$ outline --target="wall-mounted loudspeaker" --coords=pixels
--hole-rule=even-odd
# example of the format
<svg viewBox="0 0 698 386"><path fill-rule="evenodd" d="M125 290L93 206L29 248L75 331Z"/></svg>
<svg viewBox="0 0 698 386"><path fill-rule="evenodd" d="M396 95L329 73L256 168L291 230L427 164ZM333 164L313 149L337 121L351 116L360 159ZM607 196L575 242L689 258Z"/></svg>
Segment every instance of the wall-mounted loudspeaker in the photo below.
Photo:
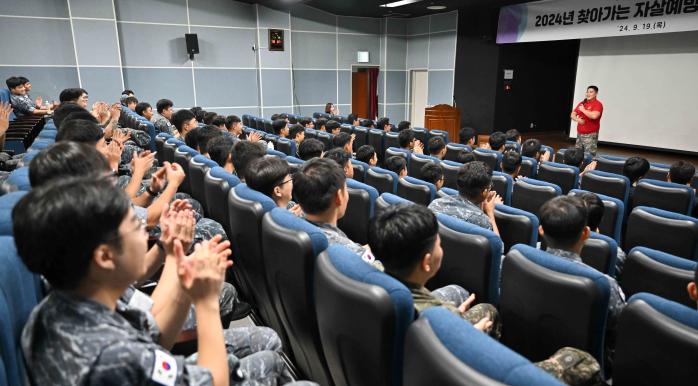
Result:
<svg viewBox="0 0 698 386"><path fill-rule="evenodd" d="M188 53L191 60L195 59L194 58L194 54L199 54L199 50L198 39L197 34L185 34L186 45L187 53Z"/></svg>

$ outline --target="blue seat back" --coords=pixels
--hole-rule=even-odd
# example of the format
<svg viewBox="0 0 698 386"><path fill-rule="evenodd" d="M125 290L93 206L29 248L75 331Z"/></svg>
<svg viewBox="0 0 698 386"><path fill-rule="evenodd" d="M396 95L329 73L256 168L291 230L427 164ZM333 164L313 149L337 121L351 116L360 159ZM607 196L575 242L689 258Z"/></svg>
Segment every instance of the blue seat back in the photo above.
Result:
<svg viewBox="0 0 698 386"><path fill-rule="evenodd" d="M481 148L473 149L473 154L476 160L483 162L489 166L493 171L501 171L501 166L502 154L496 151L488 149Z"/></svg>
<svg viewBox="0 0 698 386"><path fill-rule="evenodd" d="M354 179L359 182L364 182L365 178L365 176L370 166L366 163L352 158L351 160L352 166L354 170Z"/></svg>
<svg viewBox="0 0 698 386"><path fill-rule="evenodd" d="M670 182L643 178L636 185L630 209L637 206L647 206L674 212L683 214L690 215L694 207L695 193L694 189L685 185Z"/></svg>
<svg viewBox="0 0 698 386"><path fill-rule="evenodd" d="M368 243L368 227L370 219L373 217L375 209L375 203L378 197L378 191L373 187L352 179L347 179L346 181L349 194L349 200L344 217L338 220L338 227L344 231L351 240L363 245Z"/></svg>
<svg viewBox="0 0 698 386"><path fill-rule="evenodd" d="M434 199L436 195L436 187L432 184L412 177L406 176L398 180L397 195L411 201L425 206L430 204Z"/></svg>
<svg viewBox="0 0 698 386"><path fill-rule="evenodd" d="M443 160L440 164L444 171L444 186L453 189L457 189L457 181L458 173L463 164L456 162L447 160Z"/></svg>
<svg viewBox="0 0 698 386"><path fill-rule="evenodd" d="M623 171L624 164L626 160L626 157L607 155L600 155L597 159L597 163L596 170L599 171L622 175Z"/></svg>
<svg viewBox="0 0 698 386"><path fill-rule="evenodd" d="M29 178L29 168L25 166L16 169L7 177L6 183L15 187L19 190L26 191L31 191L31 186Z"/></svg>
<svg viewBox="0 0 698 386"><path fill-rule="evenodd" d="M379 193L396 193L397 191L398 175L391 171L378 167L370 167L367 172L364 181L367 184L377 189Z"/></svg>
<svg viewBox="0 0 698 386"><path fill-rule="evenodd" d="M620 245L624 219L625 219L625 206L622 201L614 197L604 195L599 193L595 193L602 201L604 205L604 211L599 228L599 233L600 233L613 238L619 246ZM572 189L569 194L579 194L585 192L585 190L577 189Z"/></svg>
<svg viewBox="0 0 698 386"><path fill-rule="evenodd" d="M447 144L448 142L449 144L449 136L447 131L435 129L431 129L429 132L430 135L429 136L430 138L434 136L441 136Z"/></svg>
<svg viewBox="0 0 698 386"><path fill-rule="evenodd" d="M561 189L563 194L567 194L572 189L576 189L579 184L579 168L559 163L551 162L545 162L539 166L538 170L537 179L543 181L549 182L558 185Z"/></svg>
<svg viewBox="0 0 698 386"><path fill-rule="evenodd" d="M24 191L17 191L15 192L11 192L4 195L0 196L0 236L13 236L12 211L17 202L28 192Z"/></svg>
<svg viewBox="0 0 698 386"><path fill-rule="evenodd" d="M615 272L617 257L617 243L611 237L594 232L590 232L589 238L586 240L580 256L585 264L605 274L615 277Z"/></svg>
<svg viewBox="0 0 698 386"><path fill-rule="evenodd" d="M447 143L446 148L446 152L444 156L444 160L455 161L453 162L458 162L458 154L463 151L467 151L468 152L472 151L471 147L467 145L463 144L455 143Z"/></svg>
<svg viewBox="0 0 698 386"><path fill-rule="evenodd" d="M437 158L429 155L427 155L412 153L410 155L410 160L408 164L408 175L418 179L422 179L422 175L421 171L424 166L430 163L432 164L439 165L441 161Z"/></svg>
<svg viewBox="0 0 698 386"><path fill-rule="evenodd" d="M539 221L537 217L531 213L526 211L509 206L497 204L495 208L495 218L500 236L504 244L504 248L505 254L513 246L517 244L524 244L536 247L538 240L538 233Z"/></svg>
<svg viewBox="0 0 698 386"><path fill-rule="evenodd" d="M497 191L497 194L501 196L503 201L505 205L511 205L511 202L513 190L513 178L509 175L502 172L494 171L492 177L493 190Z"/></svg>
<svg viewBox="0 0 698 386"><path fill-rule="evenodd" d="M207 171L203 180L205 200L208 211L208 216L213 220L221 224L229 237L230 234L230 225L228 217L228 197L229 191L241 182L238 177L229 173L219 166L214 166Z"/></svg>
<svg viewBox="0 0 698 386"><path fill-rule="evenodd" d="M643 246L661 251L692 260L698 260L698 219L677 213L650 207L638 206L633 209L628 217L624 245L626 251L638 246Z"/></svg>
<svg viewBox="0 0 698 386"><path fill-rule="evenodd" d="M553 198L562 194L561 187L554 184L524 177L518 179L514 182L511 206L524 210L538 216L540 208L544 203Z"/></svg>
<svg viewBox="0 0 698 386"><path fill-rule="evenodd" d="M627 208L628 199L631 184L628 178L620 174L616 174L598 170L588 171L582 178L580 186L581 189L608 196L621 200Z"/></svg>
<svg viewBox="0 0 698 386"><path fill-rule="evenodd" d="M538 167L538 163L535 158L528 157L522 156L521 168L518 175L525 177L534 178L537 176Z"/></svg>
<svg viewBox="0 0 698 386"><path fill-rule="evenodd" d="M375 215L378 215L381 211L390 206L395 205L409 205L413 204L412 202L396 195L391 193L382 193L376 201L375 210Z"/></svg>

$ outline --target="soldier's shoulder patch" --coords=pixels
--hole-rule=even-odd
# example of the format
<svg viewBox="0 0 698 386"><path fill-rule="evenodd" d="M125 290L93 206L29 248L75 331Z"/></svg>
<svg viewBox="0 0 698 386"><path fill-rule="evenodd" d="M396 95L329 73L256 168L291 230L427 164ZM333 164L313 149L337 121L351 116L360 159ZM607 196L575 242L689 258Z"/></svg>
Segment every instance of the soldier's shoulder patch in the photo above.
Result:
<svg viewBox="0 0 698 386"><path fill-rule="evenodd" d="M174 357L163 351L159 350L155 350L155 357L153 369L151 376L152 381L167 386L174 386L177 378L177 363Z"/></svg>

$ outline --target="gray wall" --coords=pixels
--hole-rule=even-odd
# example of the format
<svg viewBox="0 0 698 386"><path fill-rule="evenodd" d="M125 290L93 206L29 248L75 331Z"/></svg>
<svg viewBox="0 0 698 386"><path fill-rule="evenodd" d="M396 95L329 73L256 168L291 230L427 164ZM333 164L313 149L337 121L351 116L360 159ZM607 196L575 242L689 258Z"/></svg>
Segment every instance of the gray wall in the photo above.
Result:
<svg viewBox="0 0 698 386"><path fill-rule="evenodd" d="M326 102L337 102L342 113L350 113L352 64L356 64L356 51L365 50L370 52L370 65L380 66L379 89L379 115L385 115L396 121L409 118L409 69L429 69L429 104L451 103L457 22L457 12L411 19L379 19L337 16L301 4L288 12L228 0L25 0L0 2L0 35L13 38L0 40L0 79L14 75L24 75L31 79L34 86L31 96L55 99L62 88L80 86L88 90L91 101L114 101L124 87L134 89L139 100L153 102L164 97L172 99L178 109L196 105L224 114L260 114L266 117L276 112L307 114L322 110ZM280 53L267 50L268 28L285 29L286 50ZM192 63L185 52L184 33L198 33L200 52Z"/></svg>

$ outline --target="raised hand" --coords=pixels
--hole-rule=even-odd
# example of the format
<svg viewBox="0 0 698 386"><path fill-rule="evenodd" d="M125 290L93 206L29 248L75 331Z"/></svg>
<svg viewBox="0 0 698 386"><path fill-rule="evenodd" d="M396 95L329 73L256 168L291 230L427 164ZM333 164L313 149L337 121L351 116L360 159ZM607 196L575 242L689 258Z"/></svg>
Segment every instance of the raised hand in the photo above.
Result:
<svg viewBox="0 0 698 386"><path fill-rule="evenodd" d="M174 241L175 245L175 253L178 260L178 275L180 280L180 284L184 290L190 297L195 304L201 301L211 301L217 303L221 287L225 277L225 272L228 267L232 266L232 261L227 260L231 253L229 248L230 244L228 241L220 242L222 236L218 235L212 239L204 241L195 246L195 250L190 256L184 256L182 243L177 239Z"/></svg>
<svg viewBox="0 0 698 386"><path fill-rule="evenodd" d="M138 154L134 150L133 155L131 163L132 171L133 173L138 172L144 173L152 167L154 162L155 153L151 153L150 151L144 151Z"/></svg>
<svg viewBox="0 0 698 386"><path fill-rule="evenodd" d="M471 294L458 308L459 312L461 313L465 313L471 306L474 303L475 299L475 294Z"/></svg>
<svg viewBox="0 0 698 386"><path fill-rule="evenodd" d="M159 169L154 173L152 174L150 182L150 190L155 193L161 192L165 187L167 183L166 176L166 169L170 166L169 162L165 161L164 166Z"/></svg>
<svg viewBox="0 0 698 386"><path fill-rule="evenodd" d="M112 142L116 141L122 147L124 143L131 138L131 137L130 133L124 133L123 131L119 130L114 130L112 134Z"/></svg>
<svg viewBox="0 0 698 386"><path fill-rule="evenodd" d="M167 207L163 212L160 218L161 235L160 240L163 244L165 251L168 256L175 256L174 245L174 241L179 240L184 250L189 250L193 241L194 235L194 231L196 222L193 211L190 209L176 211L175 206L179 203L173 203L173 205ZM181 202L184 200L176 200Z"/></svg>
<svg viewBox="0 0 698 386"><path fill-rule="evenodd" d="M172 163L167 167L165 167L165 173L168 184L173 184L178 187L185 179L186 175L184 171L181 166L177 163Z"/></svg>
<svg viewBox="0 0 698 386"><path fill-rule="evenodd" d="M261 135L255 132L253 132L248 135L248 140L251 142L256 142L262 139Z"/></svg>
<svg viewBox="0 0 698 386"><path fill-rule="evenodd" d="M0 136L4 135L7 130L8 130L9 126L9 117L12 111L13 111L12 107L10 103L0 102Z"/></svg>
<svg viewBox="0 0 698 386"><path fill-rule="evenodd" d="M423 154L424 144L419 140L415 140L414 143L413 152L417 154Z"/></svg>

